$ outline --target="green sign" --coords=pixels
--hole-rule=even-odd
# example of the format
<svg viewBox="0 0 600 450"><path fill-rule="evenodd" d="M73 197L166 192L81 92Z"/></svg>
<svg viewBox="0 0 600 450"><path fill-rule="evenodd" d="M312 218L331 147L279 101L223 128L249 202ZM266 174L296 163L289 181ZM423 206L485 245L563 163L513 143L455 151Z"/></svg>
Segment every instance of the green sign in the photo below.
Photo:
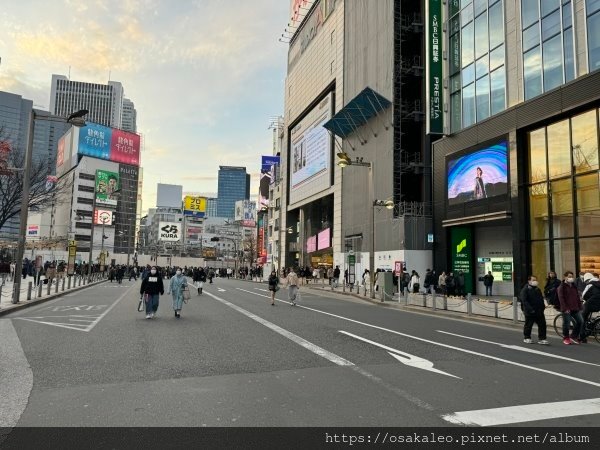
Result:
<svg viewBox="0 0 600 450"><path fill-rule="evenodd" d="M348 264L355 264L356 260L356 256L354 255L349 255L348 258Z"/></svg>
<svg viewBox="0 0 600 450"><path fill-rule="evenodd" d="M96 204L101 205L105 205L116 206L117 204L118 192L120 188L119 175L118 173L101 170L97 170L95 180L95 188Z"/></svg>
<svg viewBox="0 0 600 450"><path fill-rule="evenodd" d="M431 134L443 134L443 95L442 91L443 83L442 33L442 0L427 0L427 9L426 13L427 17L426 28L427 43L426 47L427 53L426 75L427 81L427 111L426 115L427 119L427 126L426 133Z"/></svg>
<svg viewBox="0 0 600 450"><path fill-rule="evenodd" d="M503 270L503 263L499 262L492 262L492 272L502 272ZM512 272L512 269L511 270Z"/></svg>
<svg viewBox="0 0 600 450"><path fill-rule="evenodd" d="M502 262L502 272L508 272L512 273L513 271L513 267L512 263L508 262L504 262L503 264Z"/></svg>
<svg viewBox="0 0 600 450"><path fill-rule="evenodd" d="M465 281L465 293L473 293L473 254L473 242L471 229L466 227L452 227L450 243L451 247L451 265L455 277L461 271L463 272Z"/></svg>
<svg viewBox="0 0 600 450"><path fill-rule="evenodd" d="M502 275L502 280L505 281L512 281L512 272L503 272Z"/></svg>

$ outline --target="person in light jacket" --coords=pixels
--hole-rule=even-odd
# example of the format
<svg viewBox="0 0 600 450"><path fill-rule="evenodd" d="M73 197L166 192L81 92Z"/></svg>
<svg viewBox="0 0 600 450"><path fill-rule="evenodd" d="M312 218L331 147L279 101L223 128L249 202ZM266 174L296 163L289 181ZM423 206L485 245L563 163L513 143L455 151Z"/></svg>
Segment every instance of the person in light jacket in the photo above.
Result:
<svg viewBox="0 0 600 450"><path fill-rule="evenodd" d="M419 274L415 271L413 269L411 278L408 286L409 292L418 293L420 288L420 279Z"/></svg>
<svg viewBox="0 0 600 450"><path fill-rule="evenodd" d="M298 277L293 268L291 268L286 278L286 283L289 289L288 293L291 306L296 306L296 300L299 288L299 281Z"/></svg>
<svg viewBox="0 0 600 450"><path fill-rule="evenodd" d="M169 289L168 294L172 294L172 303L173 309L175 313L175 317L179 319L181 317L181 313L183 302L183 291L187 288L188 284L187 278L182 274L182 270L178 268L175 273L175 276L172 277L169 284Z"/></svg>

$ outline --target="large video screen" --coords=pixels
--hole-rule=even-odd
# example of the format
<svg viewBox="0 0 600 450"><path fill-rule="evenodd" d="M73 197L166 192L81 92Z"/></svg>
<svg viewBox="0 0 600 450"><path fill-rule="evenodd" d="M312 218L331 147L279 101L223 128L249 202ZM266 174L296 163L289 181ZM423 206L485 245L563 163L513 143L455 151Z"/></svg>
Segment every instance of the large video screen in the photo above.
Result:
<svg viewBox="0 0 600 450"><path fill-rule="evenodd" d="M333 94L331 93L314 108L291 131L291 147L289 157L290 185L290 204L296 202L329 188L331 183L332 140L328 131L322 126L331 118Z"/></svg>
<svg viewBox="0 0 600 450"><path fill-rule="evenodd" d="M451 206L507 194L508 190L508 171L507 142L503 141L497 144L486 147L456 158L448 160L447 169L448 204Z"/></svg>

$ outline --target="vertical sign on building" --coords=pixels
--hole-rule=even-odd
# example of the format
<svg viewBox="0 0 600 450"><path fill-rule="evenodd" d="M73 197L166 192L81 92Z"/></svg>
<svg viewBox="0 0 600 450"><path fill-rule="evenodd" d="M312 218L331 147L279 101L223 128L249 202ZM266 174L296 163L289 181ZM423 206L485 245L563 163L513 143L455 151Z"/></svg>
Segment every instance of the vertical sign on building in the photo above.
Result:
<svg viewBox="0 0 600 450"><path fill-rule="evenodd" d="M473 288L473 242L471 229L467 227L452 227L450 243L451 247L451 265L455 280L459 275L461 271L464 276L466 293L474 293Z"/></svg>
<svg viewBox="0 0 600 450"><path fill-rule="evenodd" d="M427 38L426 51L426 90L427 111L426 134L443 134L443 96L442 92L443 74L442 43L442 0L426 0L426 34Z"/></svg>

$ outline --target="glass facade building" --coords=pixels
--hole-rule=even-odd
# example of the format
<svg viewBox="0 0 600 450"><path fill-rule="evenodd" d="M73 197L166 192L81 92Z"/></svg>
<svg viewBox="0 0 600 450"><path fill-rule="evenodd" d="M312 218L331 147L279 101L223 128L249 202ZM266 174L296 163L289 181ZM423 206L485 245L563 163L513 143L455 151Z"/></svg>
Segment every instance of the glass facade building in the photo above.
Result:
<svg viewBox="0 0 600 450"><path fill-rule="evenodd" d="M250 176L246 172L246 168L242 167L220 166L218 174L218 187L217 210L218 216L233 219L235 215L235 202L239 200L248 200L250 191Z"/></svg>

